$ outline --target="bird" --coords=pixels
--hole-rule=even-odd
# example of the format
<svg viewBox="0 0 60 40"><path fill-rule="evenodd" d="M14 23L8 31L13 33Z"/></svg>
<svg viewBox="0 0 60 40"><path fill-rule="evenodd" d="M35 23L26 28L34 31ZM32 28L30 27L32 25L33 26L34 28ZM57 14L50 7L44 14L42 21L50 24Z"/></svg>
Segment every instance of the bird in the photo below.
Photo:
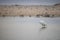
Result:
<svg viewBox="0 0 60 40"><path fill-rule="evenodd" d="M40 29L44 29L48 27L45 26L47 26L45 22L42 20L39 22L42 26Z"/></svg>

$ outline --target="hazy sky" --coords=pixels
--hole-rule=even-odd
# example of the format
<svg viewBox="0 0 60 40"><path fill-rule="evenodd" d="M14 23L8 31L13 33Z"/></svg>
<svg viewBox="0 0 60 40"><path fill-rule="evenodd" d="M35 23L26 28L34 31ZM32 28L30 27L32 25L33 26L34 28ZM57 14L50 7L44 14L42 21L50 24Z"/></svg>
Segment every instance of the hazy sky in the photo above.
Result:
<svg viewBox="0 0 60 40"><path fill-rule="evenodd" d="M41 5L39 4L44 5L48 5L58 3L60 3L60 0L0 0L0 4L18 4L29 5Z"/></svg>

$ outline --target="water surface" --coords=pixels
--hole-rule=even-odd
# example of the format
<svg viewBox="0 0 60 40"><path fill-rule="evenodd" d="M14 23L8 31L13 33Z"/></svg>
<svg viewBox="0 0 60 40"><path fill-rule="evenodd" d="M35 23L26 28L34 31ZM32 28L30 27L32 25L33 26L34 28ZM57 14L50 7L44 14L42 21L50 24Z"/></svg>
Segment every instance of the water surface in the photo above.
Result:
<svg viewBox="0 0 60 40"><path fill-rule="evenodd" d="M0 17L0 31L1 39L0 40L60 40L60 17L52 18L47 18L43 17L39 18L35 17ZM40 28L43 26L39 23L42 22L45 24L46 24L46 28L41 30L40 32Z"/></svg>

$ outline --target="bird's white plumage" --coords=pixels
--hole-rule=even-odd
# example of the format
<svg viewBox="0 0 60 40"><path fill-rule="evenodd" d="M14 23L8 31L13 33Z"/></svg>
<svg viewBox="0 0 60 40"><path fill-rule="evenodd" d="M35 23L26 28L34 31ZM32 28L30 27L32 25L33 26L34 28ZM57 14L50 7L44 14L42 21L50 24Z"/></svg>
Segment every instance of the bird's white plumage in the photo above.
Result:
<svg viewBox="0 0 60 40"><path fill-rule="evenodd" d="M43 26L46 26L46 22L42 20L40 20L40 24Z"/></svg>
<svg viewBox="0 0 60 40"><path fill-rule="evenodd" d="M41 20L40 21L41 23L45 23L45 21Z"/></svg>

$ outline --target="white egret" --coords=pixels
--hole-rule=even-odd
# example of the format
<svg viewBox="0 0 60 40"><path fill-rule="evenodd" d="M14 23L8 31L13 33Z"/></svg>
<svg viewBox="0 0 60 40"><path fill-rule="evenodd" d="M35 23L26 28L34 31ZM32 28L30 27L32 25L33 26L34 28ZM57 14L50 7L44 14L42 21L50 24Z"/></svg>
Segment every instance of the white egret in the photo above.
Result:
<svg viewBox="0 0 60 40"><path fill-rule="evenodd" d="M39 29L45 29L47 25L46 25L45 21L41 20L39 23L43 26Z"/></svg>

